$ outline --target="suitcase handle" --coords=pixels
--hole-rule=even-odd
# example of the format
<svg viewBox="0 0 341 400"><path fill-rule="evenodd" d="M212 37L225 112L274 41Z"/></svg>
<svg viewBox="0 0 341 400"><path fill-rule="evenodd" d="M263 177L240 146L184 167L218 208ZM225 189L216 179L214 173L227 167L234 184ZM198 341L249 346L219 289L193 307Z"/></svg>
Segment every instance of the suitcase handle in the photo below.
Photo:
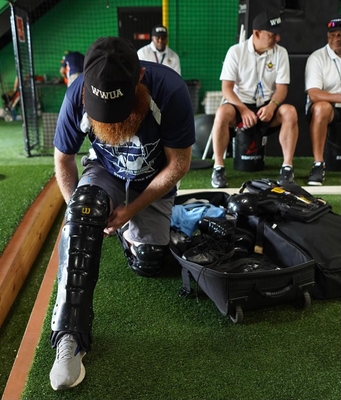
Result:
<svg viewBox="0 0 341 400"><path fill-rule="evenodd" d="M280 290L273 292L266 291L262 291L258 289L258 291L262 296L269 297L273 297L273 298L277 297L281 297L285 295L287 293L293 288L293 284L291 284L287 286Z"/></svg>

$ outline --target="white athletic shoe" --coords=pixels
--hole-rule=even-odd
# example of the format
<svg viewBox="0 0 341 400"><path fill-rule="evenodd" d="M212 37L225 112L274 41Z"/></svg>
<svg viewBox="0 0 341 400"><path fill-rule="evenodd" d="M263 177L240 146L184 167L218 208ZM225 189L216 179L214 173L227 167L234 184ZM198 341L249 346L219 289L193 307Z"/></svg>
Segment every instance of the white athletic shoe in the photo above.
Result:
<svg viewBox="0 0 341 400"><path fill-rule="evenodd" d="M85 369L82 360L86 353L87 352L81 350L74 338L71 334L65 334L60 340L57 345L56 358L50 373L50 381L51 385L54 390L64 390L76 386L81 383L85 376Z"/></svg>

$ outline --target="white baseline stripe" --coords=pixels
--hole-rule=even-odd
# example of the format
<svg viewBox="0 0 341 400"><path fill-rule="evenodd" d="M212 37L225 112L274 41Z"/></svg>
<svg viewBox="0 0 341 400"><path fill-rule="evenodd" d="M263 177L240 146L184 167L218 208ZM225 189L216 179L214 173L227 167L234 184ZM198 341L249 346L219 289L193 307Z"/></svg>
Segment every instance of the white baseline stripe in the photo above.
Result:
<svg viewBox="0 0 341 400"><path fill-rule="evenodd" d="M304 189L308 192L313 195L340 195L341 197L341 186L303 186L303 190ZM208 189L202 188L204 189L187 189L189 190L183 189L184 190L180 189L178 191L178 195L188 194L200 192L225 192L229 194L233 194L238 193L240 188L234 188Z"/></svg>

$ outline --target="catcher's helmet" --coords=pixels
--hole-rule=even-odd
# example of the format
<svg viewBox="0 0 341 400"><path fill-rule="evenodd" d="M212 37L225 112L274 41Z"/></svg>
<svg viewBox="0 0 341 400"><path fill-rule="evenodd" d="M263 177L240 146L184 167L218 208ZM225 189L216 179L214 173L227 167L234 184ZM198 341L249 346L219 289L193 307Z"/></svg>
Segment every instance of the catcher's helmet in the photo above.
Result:
<svg viewBox="0 0 341 400"><path fill-rule="evenodd" d="M254 193L243 193L239 194L234 194L230 197L228 202L227 209L228 213L235 213L247 215L255 214L257 210L258 194Z"/></svg>

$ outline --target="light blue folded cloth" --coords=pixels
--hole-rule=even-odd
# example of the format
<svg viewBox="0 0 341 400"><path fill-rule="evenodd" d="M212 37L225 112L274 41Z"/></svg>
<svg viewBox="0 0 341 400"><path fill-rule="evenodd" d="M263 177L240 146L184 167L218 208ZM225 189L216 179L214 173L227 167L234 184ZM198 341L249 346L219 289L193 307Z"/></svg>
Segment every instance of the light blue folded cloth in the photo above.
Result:
<svg viewBox="0 0 341 400"><path fill-rule="evenodd" d="M171 218L171 228L179 230L188 236L191 236L198 227L198 222L204 217L224 218L226 216L226 212L224 208L218 207L208 203L207 204L199 203L190 203L192 204L180 205L174 205L173 208Z"/></svg>

